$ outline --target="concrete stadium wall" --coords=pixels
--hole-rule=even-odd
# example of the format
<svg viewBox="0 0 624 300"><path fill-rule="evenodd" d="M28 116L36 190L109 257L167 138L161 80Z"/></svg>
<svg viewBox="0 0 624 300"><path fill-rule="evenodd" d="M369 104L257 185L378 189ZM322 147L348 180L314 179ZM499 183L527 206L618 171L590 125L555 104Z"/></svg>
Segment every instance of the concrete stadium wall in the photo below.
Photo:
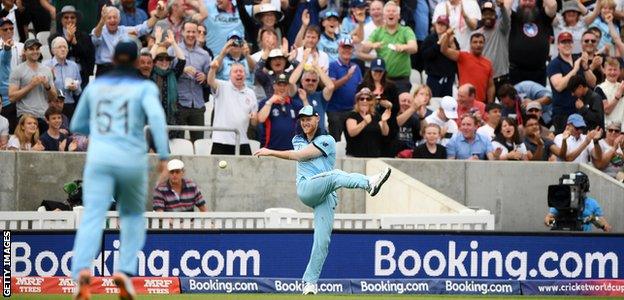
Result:
<svg viewBox="0 0 624 300"><path fill-rule="evenodd" d="M607 217L617 231L624 233L624 198L624 185L588 166L569 163L549 163L479 162L436 160L407 160L387 159L387 163L466 206L488 209L496 215L496 229L510 231L546 231L542 223L546 211L547 185L556 184L561 174L582 170L590 176L591 188L590 195L598 199L602 205ZM312 211L297 199L295 187L295 163L278 159L225 156L186 156L180 158L186 163L186 175L195 180L200 187L210 210L215 211L261 211L270 207L286 207L305 212ZM0 210L35 210L43 199L62 201L66 196L62 190L64 183L81 177L85 155L77 153L17 153L0 151ZM365 191L341 189L339 193L340 200L336 213L365 213ZM349 158L337 160L336 167L348 172L366 173L366 159ZM228 161L228 168L222 169L217 168L218 160ZM157 176L152 170L149 187L153 187ZM147 209L151 211L151 201L147 201ZM387 205L392 205L390 198Z"/></svg>

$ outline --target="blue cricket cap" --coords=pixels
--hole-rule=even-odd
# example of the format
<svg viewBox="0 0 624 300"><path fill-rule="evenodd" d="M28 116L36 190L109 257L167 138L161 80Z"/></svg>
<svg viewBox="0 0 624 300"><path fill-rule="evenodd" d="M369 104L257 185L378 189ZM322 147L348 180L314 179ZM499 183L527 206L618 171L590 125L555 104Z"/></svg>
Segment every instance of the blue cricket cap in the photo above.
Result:
<svg viewBox="0 0 624 300"><path fill-rule="evenodd" d="M136 60L138 56L139 49L137 44L134 40L130 39L122 39L116 44L114 51L114 58L115 58L121 61L128 62L132 62Z"/></svg>
<svg viewBox="0 0 624 300"><path fill-rule="evenodd" d="M332 9L329 9L324 12L321 13L320 18L322 20L323 20L327 19L331 17L336 17L334 18L340 19L338 12Z"/></svg>
<svg viewBox="0 0 624 300"><path fill-rule="evenodd" d="M385 71L386 69L384 60L381 58L375 58L371 63L370 71Z"/></svg>
<svg viewBox="0 0 624 300"><path fill-rule="evenodd" d="M582 116L578 114L573 114L568 117L567 124L571 124L575 127L578 128L582 128L586 127L586 124Z"/></svg>
<svg viewBox="0 0 624 300"><path fill-rule="evenodd" d="M319 116L318 111L317 113L311 105L306 105L300 110L298 114L298 118L302 116Z"/></svg>

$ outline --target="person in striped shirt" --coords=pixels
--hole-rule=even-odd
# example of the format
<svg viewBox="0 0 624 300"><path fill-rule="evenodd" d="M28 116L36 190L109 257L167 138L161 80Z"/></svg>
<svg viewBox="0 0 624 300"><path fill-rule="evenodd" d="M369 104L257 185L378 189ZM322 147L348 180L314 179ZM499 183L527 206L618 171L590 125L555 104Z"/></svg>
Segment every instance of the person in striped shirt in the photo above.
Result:
<svg viewBox="0 0 624 300"><path fill-rule="evenodd" d="M173 159L168 162L167 167L169 174L168 180L161 183L154 189L153 198L153 211L180 212L193 212L196 205L200 211L204 212L208 211L205 201L197 185L190 179L184 177L184 164L181 160Z"/></svg>

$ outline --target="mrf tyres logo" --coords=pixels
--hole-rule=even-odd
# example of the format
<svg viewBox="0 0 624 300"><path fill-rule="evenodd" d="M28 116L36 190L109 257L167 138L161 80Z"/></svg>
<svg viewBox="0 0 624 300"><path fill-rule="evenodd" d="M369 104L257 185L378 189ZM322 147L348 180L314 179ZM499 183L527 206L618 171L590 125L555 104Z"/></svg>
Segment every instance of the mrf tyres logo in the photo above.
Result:
<svg viewBox="0 0 624 300"><path fill-rule="evenodd" d="M191 277L206 276L211 277L224 276L260 276L260 252L254 249L246 250L238 249L221 251L212 249L202 252L193 249L185 251L180 255L180 260L175 262L170 259L171 254L169 250L154 250L146 253L141 250L138 254L138 276L147 276L165 277L176 276ZM71 276L70 263L73 252L57 253L50 251L42 251L38 253L33 253L29 244L24 242L12 242L11 247L12 258L11 265L12 276L24 277L29 276ZM113 262L113 270L117 267L120 260L118 250L121 243L117 239L113 243L114 251L105 251L96 257L93 264L95 273L110 276L112 272L109 268L108 262ZM102 258L104 262L104 269L102 269Z"/></svg>
<svg viewBox="0 0 624 300"><path fill-rule="evenodd" d="M424 253L420 253L413 249L397 249L392 241L386 240L378 240L375 244L375 255L374 268L375 276L391 276L399 274L406 277L457 277L510 278L522 280L529 278L554 278L560 276L566 278L619 278L618 266L619 262L617 254L610 252L588 252L582 253L569 251L562 254L552 251L540 252L538 259L529 256L527 251L510 251L506 253L496 250L485 250L479 249L479 242L472 240L469 245L470 251L458 251L456 241L448 241L447 249L432 249ZM529 266L529 262L537 262L537 265ZM461 249L466 249L464 245Z"/></svg>

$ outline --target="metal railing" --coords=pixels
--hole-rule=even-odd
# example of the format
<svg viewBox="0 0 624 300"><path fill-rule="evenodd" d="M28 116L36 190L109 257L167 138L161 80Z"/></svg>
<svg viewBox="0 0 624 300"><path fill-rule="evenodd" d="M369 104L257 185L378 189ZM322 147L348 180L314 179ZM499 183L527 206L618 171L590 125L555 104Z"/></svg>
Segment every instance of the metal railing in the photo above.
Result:
<svg viewBox="0 0 624 300"><path fill-rule="evenodd" d="M312 213L267 211L269 212L145 212L146 228L159 230L178 229L242 229L246 230L269 229L313 229L314 217ZM374 214L336 214L334 220L334 229L363 230L373 230L377 229L398 230L494 230L495 221L494 216L489 211L481 210L451 214L416 214L412 215ZM0 212L0 229L28 230L43 229L77 229L83 214L84 207L77 207L72 211L52 212L48 211L38 212ZM107 229L119 229L120 219L118 212L112 211L107 213L106 221L102 226Z"/></svg>
<svg viewBox="0 0 624 300"><path fill-rule="evenodd" d="M240 133L238 129L232 128L217 127L207 126L202 126L180 125L166 125L167 132L172 131L193 131L214 132L214 131L233 132L235 135L235 155L240 155ZM147 138L150 126L146 125L144 128L144 133Z"/></svg>

